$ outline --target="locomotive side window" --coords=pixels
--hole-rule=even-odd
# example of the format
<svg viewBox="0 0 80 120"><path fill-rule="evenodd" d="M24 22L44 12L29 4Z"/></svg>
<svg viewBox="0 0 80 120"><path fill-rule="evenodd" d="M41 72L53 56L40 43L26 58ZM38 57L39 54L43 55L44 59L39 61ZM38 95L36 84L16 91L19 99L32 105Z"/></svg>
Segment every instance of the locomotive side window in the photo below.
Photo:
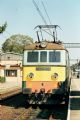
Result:
<svg viewBox="0 0 80 120"><path fill-rule="evenodd" d="M47 62L47 51L41 51L40 54L40 62Z"/></svg>
<svg viewBox="0 0 80 120"><path fill-rule="evenodd" d="M27 61L28 62L38 62L38 52L28 52Z"/></svg>
<svg viewBox="0 0 80 120"><path fill-rule="evenodd" d="M49 62L60 62L60 52L58 51L50 51L49 54Z"/></svg>

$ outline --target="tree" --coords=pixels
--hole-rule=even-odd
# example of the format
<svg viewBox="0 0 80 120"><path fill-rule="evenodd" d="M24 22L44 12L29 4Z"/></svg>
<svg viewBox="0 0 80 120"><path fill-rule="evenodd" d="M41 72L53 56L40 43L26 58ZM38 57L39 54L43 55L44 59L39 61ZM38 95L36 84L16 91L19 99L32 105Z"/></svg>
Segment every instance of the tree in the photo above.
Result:
<svg viewBox="0 0 80 120"><path fill-rule="evenodd" d="M13 52L22 53L25 46L29 44L32 44L33 43L33 39L31 37L24 35L16 34L18 35L13 35L4 42L2 46L2 51L5 52Z"/></svg>
<svg viewBox="0 0 80 120"><path fill-rule="evenodd" d="M7 26L7 22L5 22L4 25L0 26L0 34L4 32Z"/></svg>

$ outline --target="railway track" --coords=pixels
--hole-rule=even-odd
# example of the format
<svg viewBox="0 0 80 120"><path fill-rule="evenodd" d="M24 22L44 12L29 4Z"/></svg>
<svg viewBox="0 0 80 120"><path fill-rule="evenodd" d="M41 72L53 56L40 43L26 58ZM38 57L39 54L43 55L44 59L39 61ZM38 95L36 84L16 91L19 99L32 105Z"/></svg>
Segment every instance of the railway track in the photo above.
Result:
<svg viewBox="0 0 80 120"><path fill-rule="evenodd" d="M19 95L16 95L13 97L8 98L4 100L1 100L0 103L0 120L66 120L67 114L67 105L62 104L56 105L26 105L26 99L25 97L24 99L22 94L17 94Z"/></svg>

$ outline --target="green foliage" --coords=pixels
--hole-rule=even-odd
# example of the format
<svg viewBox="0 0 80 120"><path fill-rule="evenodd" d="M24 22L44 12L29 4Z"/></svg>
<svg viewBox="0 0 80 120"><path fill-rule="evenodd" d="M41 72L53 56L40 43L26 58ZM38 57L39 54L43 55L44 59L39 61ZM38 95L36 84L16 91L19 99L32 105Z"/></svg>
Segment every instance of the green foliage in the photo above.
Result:
<svg viewBox="0 0 80 120"><path fill-rule="evenodd" d="M80 61L76 63L71 66L71 69L75 72L76 69L80 69Z"/></svg>
<svg viewBox="0 0 80 120"><path fill-rule="evenodd" d="M7 26L7 22L5 22L4 25L0 26L0 34L4 32Z"/></svg>
<svg viewBox="0 0 80 120"><path fill-rule="evenodd" d="M73 64L71 67L71 71L72 69L75 73L75 71L77 64Z"/></svg>
<svg viewBox="0 0 80 120"><path fill-rule="evenodd" d="M0 75L0 83L4 83L5 81L5 77L1 77Z"/></svg>
<svg viewBox="0 0 80 120"><path fill-rule="evenodd" d="M30 37L25 35L21 35L20 34L16 35L13 35L9 38L3 43L2 48L3 52L13 52L22 53L25 46L33 43L33 39Z"/></svg>

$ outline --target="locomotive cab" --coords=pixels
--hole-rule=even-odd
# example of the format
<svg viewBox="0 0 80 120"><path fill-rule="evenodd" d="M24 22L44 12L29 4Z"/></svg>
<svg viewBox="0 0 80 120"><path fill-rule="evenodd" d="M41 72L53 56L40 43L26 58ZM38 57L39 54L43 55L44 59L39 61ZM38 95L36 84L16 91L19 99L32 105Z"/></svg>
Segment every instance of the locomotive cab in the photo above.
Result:
<svg viewBox="0 0 80 120"><path fill-rule="evenodd" d="M40 89L44 89L45 93L47 93L49 92L53 94L59 94L63 92L64 94L64 90L68 89L66 88L67 82L66 84L69 74L68 76L69 72L69 61L67 49L66 51L62 46L55 43L47 43L47 47L45 49L39 48L41 49L37 48L36 50L34 46L34 49L30 49L24 51L23 64L24 68L23 66L23 93L28 94L34 93L36 92L38 93L42 90ZM50 47L52 49L48 49L49 46L55 47L54 49ZM37 43L37 47L38 45L40 43ZM31 44L29 47L30 48L31 45L33 47ZM61 49L58 47L62 47ZM62 87L61 89L58 88ZM63 87L64 85L66 87ZM35 45L36 47L36 42ZM59 91L57 90L59 89Z"/></svg>

